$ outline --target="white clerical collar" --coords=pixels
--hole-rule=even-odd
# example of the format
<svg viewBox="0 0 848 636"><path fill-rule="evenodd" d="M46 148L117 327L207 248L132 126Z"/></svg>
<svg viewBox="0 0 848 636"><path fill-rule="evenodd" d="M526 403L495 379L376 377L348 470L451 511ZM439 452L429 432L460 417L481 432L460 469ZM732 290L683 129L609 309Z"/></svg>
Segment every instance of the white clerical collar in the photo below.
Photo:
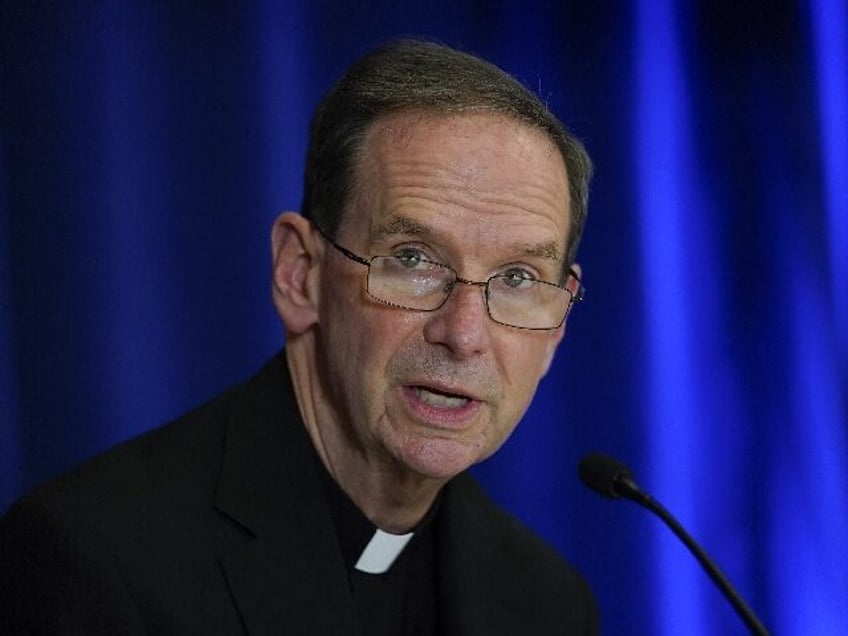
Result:
<svg viewBox="0 0 848 636"><path fill-rule="evenodd" d="M355 565L355 569L370 574L382 574L388 571L396 559L404 549L410 539L414 536L414 532L400 535L391 534L383 531L378 528L364 549Z"/></svg>

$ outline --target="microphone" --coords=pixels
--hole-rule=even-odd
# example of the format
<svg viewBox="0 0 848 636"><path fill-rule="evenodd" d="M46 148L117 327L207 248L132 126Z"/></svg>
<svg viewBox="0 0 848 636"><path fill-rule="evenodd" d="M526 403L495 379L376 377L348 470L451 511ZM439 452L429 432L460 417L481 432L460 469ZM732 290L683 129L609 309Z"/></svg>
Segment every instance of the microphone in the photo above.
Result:
<svg viewBox="0 0 848 636"><path fill-rule="evenodd" d="M629 470L624 464L609 456L598 453L588 455L581 460L578 473L584 484L602 496L615 499L624 498L634 501L659 517L684 544L698 561L732 606L752 634L756 636L769 636L769 633L756 615L705 551L691 536L666 508L638 486Z"/></svg>

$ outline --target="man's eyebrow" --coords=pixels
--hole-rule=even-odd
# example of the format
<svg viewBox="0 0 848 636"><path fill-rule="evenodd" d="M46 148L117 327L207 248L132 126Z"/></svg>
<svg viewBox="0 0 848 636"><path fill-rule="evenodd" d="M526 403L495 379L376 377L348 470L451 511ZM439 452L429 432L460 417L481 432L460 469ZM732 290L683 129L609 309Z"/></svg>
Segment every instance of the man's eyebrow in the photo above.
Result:
<svg viewBox="0 0 848 636"><path fill-rule="evenodd" d="M392 216L377 227L374 233L376 237L383 238L398 235L425 236L433 236L437 233L428 226L410 218L401 216ZM541 258L559 263L563 261L562 248L557 241L552 240L538 243L514 243L510 245L510 250L514 253L525 256Z"/></svg>
<svg viewBox="0 0 848 636"><path fill-rule="evenodd" d="M428 235L433 233L427 226L422 224L407 217L397 216L393 216L377 227L374 233L379 238L401 234L412 235Z"/></svg>
<svg viewBox="0 0 848 636"><path fill-rule="evenodd" d="M545 242L533 244L526 243L514 245L515 251L523 253L524 255L538 257L554 261L560 263L563 259L562 251L559 244L555 241L549 241Z"/></svg>

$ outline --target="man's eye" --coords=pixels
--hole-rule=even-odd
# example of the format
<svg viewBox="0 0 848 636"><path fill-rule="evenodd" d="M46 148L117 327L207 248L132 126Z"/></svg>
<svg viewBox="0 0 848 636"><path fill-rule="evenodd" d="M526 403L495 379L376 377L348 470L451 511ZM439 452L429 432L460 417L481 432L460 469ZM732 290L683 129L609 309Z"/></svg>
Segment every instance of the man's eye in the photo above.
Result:
<svg viewBox="0 0 848 636"><path fill-rule="evenodd" d="M529 271L518 268L513 268L504 272L501 276L502 279L507 286L514 288L520 288L535 280L535 277Z"/></svg>
<svg viewBox="0 0 848 636"><path fill-rule="evenodd" d="M408 248L402 250L395 254L395 257L402 266L411 269L418 267L421 262L425 260L421 251L414 249Z"/></svg>

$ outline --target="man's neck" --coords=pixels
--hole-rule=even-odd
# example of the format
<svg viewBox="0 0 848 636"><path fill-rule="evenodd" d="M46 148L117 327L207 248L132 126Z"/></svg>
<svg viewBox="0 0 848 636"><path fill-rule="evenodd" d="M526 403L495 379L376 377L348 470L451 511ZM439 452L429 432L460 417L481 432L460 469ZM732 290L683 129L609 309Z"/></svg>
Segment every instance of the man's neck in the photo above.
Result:
<svg viewBox="0 0 848 636"><path fill-rule="evenodd" d="M395 534L405 533L416 526L429 511L446 481L410 473L392 458L371 456L351 443L345 428L346 424L332 408L322 391L311 351L307 350L313 337L309 334L300 336L297 342L287 342L286 354L297 400L307 431L321 461L332 478L364 514L380 529Z"/></svg>

